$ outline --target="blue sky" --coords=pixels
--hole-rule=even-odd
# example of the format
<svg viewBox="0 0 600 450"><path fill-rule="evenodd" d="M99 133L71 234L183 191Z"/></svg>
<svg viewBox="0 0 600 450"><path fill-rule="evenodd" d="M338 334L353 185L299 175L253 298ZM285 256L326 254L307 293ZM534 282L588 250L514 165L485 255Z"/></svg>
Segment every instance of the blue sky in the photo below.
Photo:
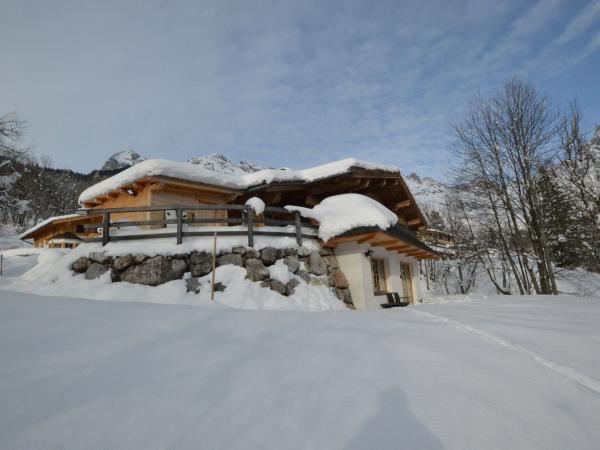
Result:
<svg viewBox="0 0 600 450"><path fill-rule="evenodd" d="M29 123L28 138L37 153L50 154L56 166L84 170L96 169L111 153L130 148L148 156L184 160L195 155L220 152L235 160L245 159L265 165L301 168L349 156L401 166L404 171L439 177L448 163L449 129L476 91L488 92L514 73L530 79L560 103L578 98L590 124L600 123L600 0L584 1L549 0L534 2L498 1L287 1L127 1L1 1L0 44L2 59L0 74L0 114L14 110Z"/></svg>

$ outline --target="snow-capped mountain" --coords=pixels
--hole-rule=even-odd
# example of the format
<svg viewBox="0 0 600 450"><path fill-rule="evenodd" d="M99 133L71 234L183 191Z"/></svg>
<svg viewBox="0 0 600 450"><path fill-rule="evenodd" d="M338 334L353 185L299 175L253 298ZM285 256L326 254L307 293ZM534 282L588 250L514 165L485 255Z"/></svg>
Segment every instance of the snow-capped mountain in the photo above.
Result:
<svg viewBox="0 0 600 450"><path fill-rule="evenodd" d="M411 192L421 207L425 207L434 209L441 212L444 208L445 200L445 195L450 188L444 183L429 177L419 177L416 173L412 173L404 178Z"/></svg>
<svg viewBox="0 0 600 450"><path fill-rule="evenodd" d="M148 159L144 156L143 156L132 150L124 150L114 154L106 161L102 167L101 171L111 171L123 169L127 168Z"/></svg>
<svg viewBox="0 0 600 450"><path fill-rule="evenodd" d="M224 156L225 155L215 153L204 156L193 157L187 161L187 162L201 166L209 170L230 175L242 175L258 171L265 168L261 167L244 160L242 160L237 164L234 163Z"/></svg>

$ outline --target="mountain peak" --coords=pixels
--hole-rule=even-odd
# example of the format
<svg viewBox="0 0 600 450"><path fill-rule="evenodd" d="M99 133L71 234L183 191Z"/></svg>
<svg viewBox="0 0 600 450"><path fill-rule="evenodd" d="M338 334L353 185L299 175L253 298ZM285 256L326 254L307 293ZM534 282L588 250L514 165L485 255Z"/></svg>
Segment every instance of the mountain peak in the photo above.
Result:
<svg viewBox="0 0 600 450"><path fill-rule="evenodd" d="M209 155L193 157L188 160L188 162L205 168L209 170L230 175L242 175L264 169L245 160L240 161L238 164L234 163L222 154L215 153Z"/></svg>
<svg viewBox="0 0 600 450"><path fill-rule="evenodd" d="M113 154L104 164L101 170L104 171L111 171L118 170L130 167L147 159L147 158L143 156L132 150L125 150Z"/></svg>

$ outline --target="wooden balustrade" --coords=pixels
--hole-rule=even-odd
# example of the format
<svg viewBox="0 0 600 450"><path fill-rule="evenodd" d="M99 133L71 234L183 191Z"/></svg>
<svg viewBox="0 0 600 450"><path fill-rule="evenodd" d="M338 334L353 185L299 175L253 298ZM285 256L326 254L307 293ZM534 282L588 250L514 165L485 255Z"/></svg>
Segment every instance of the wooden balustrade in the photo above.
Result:
<svg viewBox="0 0 600 450"><path fill-rule="evenodd" d="M207 231L184 229L184 225L213 224L225 224L223 228L216 231L219 236L247 236L248 246L254 247L254 236L294 237L298 245L302 245L303 239L318 239L317 234L306 234L306 230L318 229L318 225L304 221L298 212L293 212L284 208L274 207L266 207L263 213L258 218L251 207L243 205L171 205L167 206L149 206L102 209L80 209L77 214L89 216L102 216L101 237L88 238L83 242L101 242L103 246L112 241L164 238L175 238L178 245L187 237L214 236L215 230ZM142 220L123 220L111 221L111 214L155 212L170 211L175 211L176 219ZM109 229L116 227L120 228L147 226L166 226L175 225L175 232L136 233L128 234L111 234ZM189 211L235 211L241 217L189 218L184 218L184 212ZM241 225L245 228L241 230L228 230L228 225ZM283 230L274 230L272 228L293 226L295 231ZM99 224L86 224L85 229L97 229ZM269 217L274 215L291 217L291 220Z"/></svg>

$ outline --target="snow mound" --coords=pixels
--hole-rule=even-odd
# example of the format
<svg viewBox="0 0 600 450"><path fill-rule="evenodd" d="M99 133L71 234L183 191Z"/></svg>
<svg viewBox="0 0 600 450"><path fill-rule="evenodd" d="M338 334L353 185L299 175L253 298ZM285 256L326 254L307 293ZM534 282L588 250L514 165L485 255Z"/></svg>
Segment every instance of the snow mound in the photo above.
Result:
<svg viewBox="0 0 600 450"><path fill-rule="evenodd" d="M132 150L125 150L114 154L105 162L101 170L108 171L117 170L130 167L135 165L147 159L147 158L143 156Z"/></svg>
<svg viewBox="0 0 600 450"><path fill-rule="evenodd" d="M254 210L256 214L260 214L264 213L265 205L264 201L257 197L252 197L246 201L245 205L249 206Z"/></svg>
<svg viewBox="0 0 600 450"><path fill-rule="evenodd" d="M286 206L287 210L300 212L302 216L319 221L319 236L324 242L354 228L364 226L376 226L382 229L386 229L396 224L398 219L394 213L381 204L369 197L359 194L343 194L326 198L312 209L295 206Z"/></svg>
<svg viewBox="0 0 600 450"><path fill-rule="evenodd" d="M326 283L320 284L308 284L289 271L282 261L278 261L272 272L280 280L299 279L300 283L296 286L293 294L287 297L246 278L246 269L232 265L217 266L215 273L215 281L225 286L225 291L215 293L215 300L211 300L211 273L199 279L200 290L198 294L186 291L186 279L192 276L189 272L181 279L168 282L155 287L125 282L111 282L110 270L95 280L86 280L84 274L74 275L71 269L73 262L98 247L92 244L84 244L69 252L61 249L38 249L37 265L31 267L35 260L23 261L23 268L31 269L24 273L16 266L14 272L17 276L0 279L2 289L52 296L77 297L97 300L135 302L165 304L179 304L253 310L322 311L347 310L345 304L333 294ZM208 249L212 240L208 239L196 239L198 248ZM124 247L116 246L110 254L118 254ZM222 245L229 247L240 243L225 241ZM110 251L110 245L102 248ZM266 243L272 246L273 240ZM180 247L179 252L186 252ZM166 243L162 249L166 250Z"/></svg>

